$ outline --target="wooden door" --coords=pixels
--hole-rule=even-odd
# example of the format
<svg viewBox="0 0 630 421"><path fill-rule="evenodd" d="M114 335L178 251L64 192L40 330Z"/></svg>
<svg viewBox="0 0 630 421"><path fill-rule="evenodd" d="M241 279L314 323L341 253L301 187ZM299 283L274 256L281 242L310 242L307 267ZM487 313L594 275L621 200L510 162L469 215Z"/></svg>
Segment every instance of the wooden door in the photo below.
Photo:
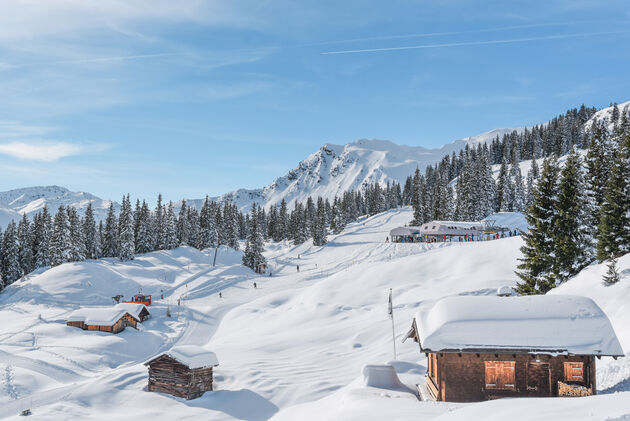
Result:
<svg viewBox="0 0 630 421"><path fill-rule="evenodd" d="M551 396L551 391L550 366L548 363L534 362L529 362L527 365L527 396L542 397Z"/></svg>

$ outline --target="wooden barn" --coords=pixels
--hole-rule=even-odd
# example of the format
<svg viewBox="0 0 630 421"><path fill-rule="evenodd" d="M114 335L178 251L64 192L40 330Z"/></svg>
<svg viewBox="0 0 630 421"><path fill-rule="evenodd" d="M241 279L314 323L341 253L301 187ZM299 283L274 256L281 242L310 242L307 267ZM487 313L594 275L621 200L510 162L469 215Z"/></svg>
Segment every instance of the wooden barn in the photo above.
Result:
<svg viewBox="0 0 630 421"><path fill-rule="evenodd" d="M99 307L83 308L75 311L69 315L66 323L67 325L80 328L84 330L109 332L115 334L122 331L128 326L136 328L137 323L141 321L140 318L132 314L127 309L115 307Z"/></svg>
<svg viewBox="0 0 630 421"><path fill-rule="evenodd" d="M411 328L404 339L411 338L418 342L421 352L427 356L427 370L425 382L417 386L422 399L459 402L472 402L507 397L520 397L584 396L596 393L596 360L606 355L615 358L623 356L623 351L608 318L590 298L576 296L546 295L517 297L477 296L459 296L443 298L428 308L424 308L414 317Z"/></svg>
<svg viewBox="0 0 630 421"><path fill-rule="evenodd" d="M165 393L188 399L193 399L202 396L204 392L213 390L213 367L218 366L218 360L215 354L198 346L190 345L175 346L169 351L160 355L145 363L148 368L149 374L148 391Z"/></svg>

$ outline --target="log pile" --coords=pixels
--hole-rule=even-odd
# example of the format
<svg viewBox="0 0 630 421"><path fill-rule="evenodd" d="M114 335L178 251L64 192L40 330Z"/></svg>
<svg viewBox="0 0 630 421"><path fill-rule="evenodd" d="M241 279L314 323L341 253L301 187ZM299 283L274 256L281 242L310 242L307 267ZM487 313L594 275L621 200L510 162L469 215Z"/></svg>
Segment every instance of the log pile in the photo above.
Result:
<svg viewBox="0 0 630 421"><path fill-rule="evenodd" d="M594 394L592 388L587 388L581 385L568 384L558 380L558 396L577 397L590 396Z"/></svg>

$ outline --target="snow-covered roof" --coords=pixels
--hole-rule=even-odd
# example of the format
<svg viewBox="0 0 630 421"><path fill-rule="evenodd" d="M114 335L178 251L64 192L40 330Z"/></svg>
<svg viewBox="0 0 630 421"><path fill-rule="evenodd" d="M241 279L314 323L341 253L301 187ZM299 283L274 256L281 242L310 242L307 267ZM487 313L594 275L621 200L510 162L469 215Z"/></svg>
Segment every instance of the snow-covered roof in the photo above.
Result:
<svg viewBox="0 0 630 421"><path fill-rule="evenodd" d="M144 308L148 311L148 310L144 304L140 303L119 303L114 307L126 311L130 314L136 317L136 318L140 318L140 314Z"/></svg>
<svg viewBox="0 0 630 421"><path fill-rule="evenodd" d="M88 307L79 309L73 312L68 316L67 321L72 322L83 322L88 325L92 325L111 326L123 317L126 312L132 317L139 321L140 321L138 317L124 308L114 307Z"/></svg>
<svg viewBox="0 0 630 421"><path fill-rule="evenodd" d="M514 352L590 355L623 356L623 351L608 318L592 299L586 297L565 295L540 295L536 296L502 297L490 296L454 296L441 299L431 307L416 314L415 321L416 334L422 350L435 352L489 350L507 350Z"/></svg>
<svg viewBox="0 0 630 421"><path fill-rule="evenodd" d="M445 221L444 221L431 221L420 225L420 233L426 235L444 234L449 235L458 235L475 234L479 231L483 231L483 224L480 222Z"/></svg>
<svg viewBox="0 0 630 421"><path fill-rule="evenodd" d="M172 348L164 354L187 366L191 369L210 367L219 365L218 359L215 353L209 351L199 346L193 345L180 345Z"/></svg>
<svg viewBox="0 0 630 421"><path fill-rule="evenodd" d="M419 227L399 227L392 229L390 232L390 236L407 236L415 234L418 234L420 230Z"/></svg>

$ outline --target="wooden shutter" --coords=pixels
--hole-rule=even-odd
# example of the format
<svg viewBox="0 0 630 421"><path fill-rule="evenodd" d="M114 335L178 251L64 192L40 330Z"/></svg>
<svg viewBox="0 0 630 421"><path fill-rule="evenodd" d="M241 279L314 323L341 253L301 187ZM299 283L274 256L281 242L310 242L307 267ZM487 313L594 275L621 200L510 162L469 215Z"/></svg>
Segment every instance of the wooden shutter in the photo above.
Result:
<svg viewBox="0 0 630 421"><path fill-rule="evenodd" d="M498 389L497 378L497 363L499 362L493 361L485 361L485 385L486 389Z"/></svg>
<svg viewBox="0 0 630 421"><path fill-rule="evenodd" d="M583 368L584 364L581 362L564 362L564 373L565 381L570 382L584 382L584 375Z"/></svg>
<svg viewBox="0 0 630 421"><path fill-rule="evenodd" d="M485 381L486 389L500 389L515 390L515 361L485 361Z"/></svg>

